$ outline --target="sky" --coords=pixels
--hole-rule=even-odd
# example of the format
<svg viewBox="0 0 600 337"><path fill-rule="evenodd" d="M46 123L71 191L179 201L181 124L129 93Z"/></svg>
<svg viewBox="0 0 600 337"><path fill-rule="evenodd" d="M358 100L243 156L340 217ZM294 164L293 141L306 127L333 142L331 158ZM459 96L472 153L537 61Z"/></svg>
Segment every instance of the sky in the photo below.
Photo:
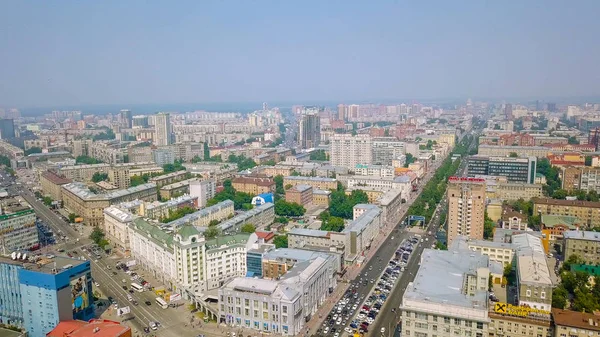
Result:
<svg viewBox="0 0 600 337"><path fill-rule="evenodd" d="M600 96L600 1L509 0L495 1L464 0L450 1L365 1L257 0L235 1L4 1L0 2L0 107L31 107L115 104L153 104L286 101L290 102L335 101L350 103L358 101L458 97L470 98Z"/></svg>

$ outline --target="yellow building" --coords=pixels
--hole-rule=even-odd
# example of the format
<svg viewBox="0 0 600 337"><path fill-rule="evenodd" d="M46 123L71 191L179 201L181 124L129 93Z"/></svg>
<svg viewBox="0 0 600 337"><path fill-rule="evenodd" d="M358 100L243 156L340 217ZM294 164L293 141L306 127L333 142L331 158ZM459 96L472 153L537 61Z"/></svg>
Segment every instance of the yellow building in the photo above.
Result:
<svg viewBox="0 0 600 337"><path fill-rule="evenodd" d="M237 177L232 180L232 186L236 191L250 194L254 196L259 194L266 193L271 193L275 192L275 183L273 179L264 175L256 176L243 176Z"/></svg>
<svg viewBox="0 0 600 337"><path fill-rule="evenodd" d="M312 203L315 205L329 207L330 201L330 197L331 191L327 190L313 189L313 196Z"/></svg>
<svg viewBox="0 0 600 337"><path fill-rule="evenodd" d="M564 215L577 217L581 222L582 228L600 226L600 202L596 202L573 200L563 200L544 198L534 198L532 199L534 206L534 213L545 215L543 214L558 215Z"/></svg>
<svg viewBox="0 0 600 337"><path fill-rule="evenodd" d="M70 179L64 178L58 175L51 171L44 171L40 176L40 183L42 190L44 194L50 196L54 200L58 201L62 200L62 186L72 182Z"/></svg>
<svg viewBox="0 0 600 337"><path fill-rule="evenodd" d="M316 189L329 190L337 190L337 180L332 178L318 177L294 176L285 176L284 179L284 186L290 185L295 186L301 184L309 185Z"/></svg>

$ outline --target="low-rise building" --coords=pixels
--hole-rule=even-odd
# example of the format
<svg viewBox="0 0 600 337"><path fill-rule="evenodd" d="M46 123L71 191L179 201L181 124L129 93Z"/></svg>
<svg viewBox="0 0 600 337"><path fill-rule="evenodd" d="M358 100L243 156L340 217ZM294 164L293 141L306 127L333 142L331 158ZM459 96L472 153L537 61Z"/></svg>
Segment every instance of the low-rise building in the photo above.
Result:
<svg viewBox="0 0 600 337"><path fill-rule="evenodd" d="M58 325L53 330L46 334L46 337L82 337L86 336L107 337L132 337L131 328L124 324L114 321L102 319L93 319L89 321L75 320L60 321Z"/></svg>
<svg viewBox="0 0 600 337"><path fill-rule="evenodd" d="M600 319L597 314L591 313L579 312L554 308L553 307L552 314L554 323L555 337L561 337L565 336L572 337L587 337L600 335Z"/></svg>
<svg viewBox="0 0 600 337"><path fill-rule="evenodd" d="M199 178L191 178L189 179L183 180L172 184L166 185L159 189L159 194L162 200L166 200L170 199L186 194L190 194L190 184L194 182L199 181Z"/></svg>
<svg viewBox="0 0 600 337"><path fill-rule="evenodd" d="M576 255L583 259L585 264L596 265L600 263L600 233L597 232L587 231L572 230L563 232L563 245L564 259L568 260L572 255Z"/></svg>
<svg viewBox="0 0 600 337"><path fill-rule="evenodd" d="M313 187L312 203L315 205L320 206L329 207L331 191L327 190L315 189Z"/></svg>
<svg viewBox="0 0 600 337"><path fill-rule="evenodd" d="M540 214L561 215L573 216L576 217L582 221L582 226L585 228L600 226L600 202L583 201L575 200L564 200L544 198L536 198L532 199L534 206L534 213Z"/></svg>
<svg viewBox="0 0 600 337"><path fill-rule="evenodd" d="M191 178L191 174L185 171L177 171L168 174L162 175L157 176L150 178L149 182L155 183L156 184L158 188L160 188L166 185L172 184L178 182L182 180L189 179Z"/></svg>
<svg viewBox="0 0 600 337"><path fill-rule="evenodd" d="M562 241L564 232L579 229L581 225L580 220L576 217L571 216L553 215L549 215L545 214L541 216L541 227L542 233L546 235L551 242Z"/></svg>
<svg viewBox="0 0 600 337"><path fill-rule="evenodd" d="M332 178L317 177L295 176L285 176L284 179L284 186L290 185L293 186L300 185L300 184L312 186L314 189L331 190L337 190L337 180Z"/></svg>
<svg viewBox="0 0 600 337"><path fill-rule="evenodd" d="M385 225L396 224L400 221L402 209L401 208L402 203L407 202L401 190L395 189L387 192L379 199L379 206L382 211L382 223Z"/></svg>
<svg viewBox="0 0 600 337"><path fill-rule="evenodd" d="M503 206L502 214L501 219L501 228L505 229L520 230L527 230L528 223L528 219L527 215L520 212L514 211L511 207L507 206Z"/></svg>
<svg viewBox="0 0 600 337"><path fill-rule="evenodd" d="M248 211L241 213L222 222L218 226L222 233L230 234L239 232L241 228L244 224L253 224L258 229L264 227L273 223L275 216L275 207L273 203L267 202Z"/></svg>
<svg viewBox="0 0 600 337"><path fill-rule="evenodd" d="M232 186L236 191L241 192L247 193L252 195L256 195L264 193L275 193L275 183L273 179L266 176L262 175L260 176L243 176L237 177L232 180Z"/></svg>
<svg viewBox="0 0 600 337"><path fill-rule="evenodd" d="M62 200L62 186L72 182L72 180L62 177L58 175L52 171L44 171L40 176L40 184L42 188L43 194L50 196L54 200Z"/></svg>
<svg viewBox="0 0 600 337"><path fill-rule="evenodd" d="M553 285L546 259L546 252L540 238L530 234L526 233L513 235L512 244L516 246L517 251L516 256L517 291L518 305L546 311L550 311L552 302L552 291Z"/></svg>
<svg viewBox="0 0 600 337"><path fill-rule="evenodd" d="M285 198L287 202L294 203L304 206L312 203L313 197L313 190L312 186L308 185L298 184L300 185L293 186L285 191Z"/></svg>

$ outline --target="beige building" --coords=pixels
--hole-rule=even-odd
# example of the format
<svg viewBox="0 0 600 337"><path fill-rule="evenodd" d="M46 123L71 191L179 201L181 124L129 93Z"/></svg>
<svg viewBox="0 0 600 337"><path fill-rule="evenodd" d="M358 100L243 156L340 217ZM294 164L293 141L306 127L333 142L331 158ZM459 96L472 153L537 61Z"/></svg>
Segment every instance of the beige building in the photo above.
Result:
<svg viewBox="0 0 600 337"><path fill-rule="evenodd" d="M49 195L52 199L58 201L62 200L62 186L72 182L72 180L62 177L51 171L44 171L40 176L40 183L42 190L45 195Z"/></svg>
<svg viewBox="0 0 600 337"><path fill-rule="evenodd" d="M162 200L166 200L186 194L190 194L190 183L200 180L197 178L192 178L185 180L181 181L161 187L159 190L159 195Z"/></svg>
<svg viewBox="0 0 600 337"><path fill-rule="evenodd" d="M97 194L92 191L82 183L75 183L63 184L62 189L62 195L63 205L68 211L84 218L84 222L89 225L102 225L104 218L103 210L111 205L133 200L138 199L145 201L153 201L157 200L156 185L152 183L143 184L138 186L122 190L118 190L103 194Z"/></svg>
<svg viewBox="0 0 600 337"><path fill-rule="evenodd" d="M261 167L261 169L260 173L267 175L272 177L280 175L285 177L291 175L294 171L294 167L292 166L280 165L277 165L273 166L269 166Z"/></svg>
<svg viewBox="0 0 600 337"><path fill-rule="evenodd" d="M259 194L266 193L271 193L275 192L275 183L273 179L264 175L257 175L255 176L243 176L237 177L232 180L232 186L236 191L250 194L254 196Z"/></svg>
<svg viewBox="0 0 600 337"><path fill-rule="evenodd" d="M521 199L528 200L532 198L537 198L542 197L543 193L543 185L539 184L513 183L510 183L498 183L497 185L489 187L487 191L493 191L487 196L490 198L496 198L509 201Z"/></svg>
<svg viewBox="0 0 600 337"><path fill-rule="evenodd" d="M553 284L547 262L545 248L540 238L528 233L513 235L512 240L512 244L517 248L515 260L516 264L517 286L518 291L517 296L519 306L527 306L531 308L547 311L551 311Z"/></svg>
<svg viewBox="0 0 600 337"><path fill-rule="evenodd" d="M551 320L549 318L529 317L523 317L499 314L494 312L490 312L489 315L490 322L488 326L489 336L492 337L503 337L507 336L514 337L554 337L554 327Z"/></svg>
<svg viewBox="0 0 600 337"><path fill-rule="evenodd" d="M534 212L538 214L564 215L576 217L582 221L582 226L587 227L593 227L600 226L600 202L596 202L573 200L563 200L544 198L533 198Z"/></svg>
<svg viewBox="0 0 600 337"><path fill-rule="evenodd" d="M552 310L552 314L554 322L555 337L587 337L600 335L600 316L590 313L578 312L554 308Z"/></svg>
<svg viewBox="0 0 600 337"><path fill-rule="evenodd" d="M572 255L576 255L582 258L586 264L593 265L600 264L600 232L582 231L574 230L576 231L567 231L563 232L563 249L565 261Z"/></svg>
<svg viewBox="0 0 600 337"><path fill-rule="evenodd" d="M332 178L316 177L294 176L285 176L284 179L284 187L288 185L295 186L300 184L309 185L316 189L329 190L337 190L337 180Z"/></svg>
<svg viewBox="0 0 600 337"><path fill-rule="evenodd" d="M331 191L327 190L323 190L315 189L313 187L312 203L315 205L329 207Z"/></svg>
<svg viewBox="0 0 600 337"><path fill-rule="evenodd" d="M312 186L308 185L304 185L300 184L292 187L286 190L285 194L285 198L287 202L294 203L304 206L308 204L312 203L313 197L313 190Z"/></svg>
<svg viewBox="0 0 600 337"><path fill-rule="evenodd" d="M485 180L477 178L463 178L451 177L448 182L447 194L448 200L448 246L457 236L462 235L472 239L483 239L486 190Z"/></svg>
<svg viewBox="0 0 600 337"><path fill-rule="evenodd" d="M370 135L366 134L361 134L354 136L350 134L335 134L330 137L330 163L334 166L340 166L353 169L359 164L372 164L372 140Z"/></svg>
<svg viewBox="0 0 600 337"><path fill-rule="evenodd" d="M150 178L149 181L154 183L160 188L166 185L174 183L183 180L191 178L189 173L185 171L177 171L171 173Z"/></svg>

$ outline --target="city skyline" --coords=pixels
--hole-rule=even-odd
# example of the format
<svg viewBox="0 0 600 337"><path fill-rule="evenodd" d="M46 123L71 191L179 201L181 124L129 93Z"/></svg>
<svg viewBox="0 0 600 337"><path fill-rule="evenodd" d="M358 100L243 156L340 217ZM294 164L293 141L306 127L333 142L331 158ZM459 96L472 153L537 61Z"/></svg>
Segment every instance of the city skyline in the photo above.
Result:
<svg viewBox="0 0 600 337"><path fill-rule="evenodd" d="M58 4L4 3L0 14L6 33L0 40L7 52L0 56L0 70L5 75L0 88L0 106L16 108L121 105L123 109L135 104L174 105L228 102L291 102L304 103L326 101L349 103L355 102L397 100L407 97L433 99L437 97L462 98L492 98L525 97L540 98L597 96L600 73L594 63L600 52L595 43L600 24L594 18L600 3L580 0L576 7L556 1L522 3L510 1L499 3L437 3L433 5L386 3L365 5L357 2L295 3L267 3L263 6L239 2L167 5L163 3L143 4L136 2L99 4L67 2Z"/></svg>

